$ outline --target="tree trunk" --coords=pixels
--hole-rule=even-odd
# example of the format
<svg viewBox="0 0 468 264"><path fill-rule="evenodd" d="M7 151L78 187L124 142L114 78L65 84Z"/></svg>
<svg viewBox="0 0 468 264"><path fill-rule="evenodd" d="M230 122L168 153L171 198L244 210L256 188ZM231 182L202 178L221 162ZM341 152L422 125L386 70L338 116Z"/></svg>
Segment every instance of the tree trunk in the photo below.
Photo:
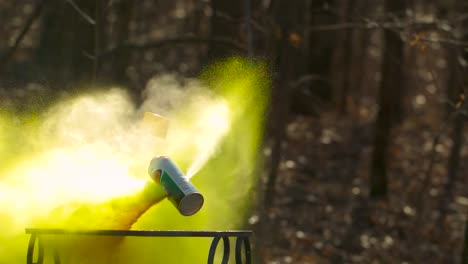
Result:
<svg viewBox="0 0 468 264"><path fill-rule="evenodd" d="M455 118L453 125L453 129L451 138L453 143L450 153L448 162L447 175L447 182L445 186L444 195L441 201L441 211L440 216L441 220L445 219L447 212L447 208L449 205L453 196L454 189L455 183L457 179L457 173L459 168L461 152L463 145L464 116L458 114Z"/></svg>
<svg viewBox="0 0 468 264"><path fill-rule="evenodd" d="M134 0L124 0L118 2L116 8L116 12L117 18L115 28L115 41L118 45L125 42L129 40L130 32L130 24L134 8ZM124 49L116 55L115 53L111 59L113 67L113 81L120 85L128 85L127 68L130 62L131 54L130 49Z"/></svg>
<svg viewBox="0 0 468 264"><path fill-rule="evenodd" d="M282 145L285 135L291 100L291 90L289 86L290 82L294 77L293 75L297 72L296 65L300 60L299 53L299 49L294 47L289 38L291 33L292 22L290 19L295 16L293 5L287 1L283 0L278 2L277 14L275 16L281 31L281 37L279 40L278 49L279 53L276 62L276 68L278 71L278 75L274 81L269 113L270 117L270 137L272 142L271 147L271 156L269 162L269 170L267 178L266 190L264 204L267 209L273 204L275 195L275 188L278 175L278 171L282 156Z"/></svg>
<svg viewBox="0 0 468 264"><path fill-rule="evenodd" d="M347 105L350 85L349 72L351 68L350 64L351 64L352 53L350 50L350 46L352 49L352 43L353 29L345 29L337 32L335 43L335 47L332 66L332 78L335 83L334 87L335 99L337 105L337 109L340 114L345 114L347 110ZM344 23L349 22L349 17L352 17L352 12L355 5L355 0L342 0L338 2L338 7L340 11L340 16L338 19L338 23Z"/></svg>
<svg viewBox="0 0 468 264"><path fill-rule="evenodd" d="M385 30L384 35L384 53L382 75L378 100L379 106L374 135L374 149L371 163L370 182L370 199L386 198L388 186L387 171L387 162L388 150L390 143L391 130L395 123L401 119L401 112L402 92L403 86L402 81L402 72L400 62L403 57L403 44L399 35L389 30ZM386 0L386 11L393 14L399 11L404 10L405 4L404 0Z"/></svg>
<svg viewBox="0 0 468 264"><path fill-rule="evenodd" d="M468 264L468 213L465 220L464 243L463 244L462 256L461 260L462 259L461 263L464 264Z"/></svg>
<svg viewBox="0 0 468 264"><path fill-rule="evenodd" d="M104 0L95 0L94 19L95 23L94 28L94 45L93 76L93 83L98 81L101 65L100 54L105 46L104 43L106 38L105 35L104 4Z"/></svg>
<svg viewBox="0 0 468 264"><path fill-rule="evenodd" d="M238 40L241 32L241 19L243 15L244 8L243 7L243 1L237 0L239 1L211 0L213 14L212 12L211 29L211 38L226 38ZM225 46L220 45L214 42L211 42L208 54L209 59L212 60L222 58L233 54L232 50Z"/></svg>
<svg viewBox="0 0 468 264"><path fill-rule="evenodd" d="M447 183L445 189L445 202L443 206L444 208L448 206L448 204L452 197L453 188L454 188L457 177L457 173L459 168L461 154L461 150L463 146L463 141L464 121L465 117L461 115L457 115L454 121L452 135L452 140L453 144L451 149L449 158L448 163Z"/></svg>
<svg viewBox="0 0 468 264"><path fill-rule="evenodd" d="M445 186L443 195L440 201L440 225L444 222L447 212L448 207L453 197L454 188L457 177L464 140L463 136L465 116L457 112L464 107L464 87L468 80L465 76L465 69L462 69L459 60L461 56L464 60L468 59L468 55L462 56L467 53L460 47L449 47L447 53L449 65L448 72L447 94L452 106L449 108L448 115L454 115L451 138L452 142L452 146L448 160L447 167L447 182ZM462 31L466 27L466 23L461 22L456 30ZM452 6L453 14L458 11L457 10L456 6ZM468 40L468 37L464 36L462 40Z"/></svg>
<svg viewBox="0 0 468 264"><path fill-rule="evenodd" d="M357 104L354 109L354 114L358 116L360 100L363 96L365 92L364 86L366 86L365 77L368 57L369 37L369 32L364 30L356 29L353 32L353 37L351 45L351 62L349 66L348 74L346 77L349 81L350 85L349 89L351 94L355 96ZM365 0L359 0L354 8L354 12L358 15L362 17L367 17L370 13L372 9ZM348 109L349 112L352 109Z"/></svg>
<svg viewBox="0 0 468 264"><path fill-rule="evenodd" d="M94 54L94 26L67 1L52 0L45 8L39 44L36 55L36 59L39 65L43 70L45 80L53 85L62 87L81 82L90 82L93 71L93 59L91 58ZM89 17L94 17L95 1L91 0L84 0L78 2L80 10Z"/></svg>

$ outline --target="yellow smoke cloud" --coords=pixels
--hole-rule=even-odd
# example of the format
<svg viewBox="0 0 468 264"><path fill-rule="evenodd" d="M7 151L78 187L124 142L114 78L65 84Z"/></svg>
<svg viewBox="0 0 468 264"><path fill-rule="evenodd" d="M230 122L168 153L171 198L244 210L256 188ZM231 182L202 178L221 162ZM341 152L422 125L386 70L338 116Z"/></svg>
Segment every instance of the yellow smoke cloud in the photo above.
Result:
<svg viewBox="0 0 468 264"><path fill-rule="evenodd" d="M256 153L261 136L263 113L267 97L262 89L267 85L262 67L240 59L236 59L214 66L207 71L210 78L203 77L199 80L186 80L183 86L174 76L166 75L153 78L145 89L146 99L140 108L135 107L125 92L119 88L83 95L61 102L42 113L28 116L14 116L0 110L0 157L7 162L0 167L0 227L8 229L0 235L0 263L24 263L27 237L24 233L25 227L108 228L124 228L179 229L227 229L239 226L249 203L245 197L231 205L240 195L232 189L243 188L243 194L249 193L256 180L252 175L257 160ZM165 194L159 186L149 181L146 169L152 157L167 154L191 177L198 174L193 180L206 195L207 204L195 217L181 217L169 203L154 204L163 199ZM154 136L140 125L145 111L161 114L170 119L170 126L166 140ZM135 245L140 246L142 242L128 239L120 247L120 263L131 263L139 257L138 264L154 258L153 254L132 251ZM196 263L205 261L207 252L197 249L210 242L196 243L174 240L185 248L186 252L176 263ZM71 263L98 263L109 259L105 252L116 245L115 241L92 246L95 260L75 261L68 259ZM172 251L168 251L157 257L164 263L171 263ZM75 256L78 260L83 251L75 249ZM143 248L150 248L157 244L144 244ZM217 215L224 212L226 218L220 219ZM255 104L242 104L255 99ZM225 195L230 192L236 195Z"/></svg>

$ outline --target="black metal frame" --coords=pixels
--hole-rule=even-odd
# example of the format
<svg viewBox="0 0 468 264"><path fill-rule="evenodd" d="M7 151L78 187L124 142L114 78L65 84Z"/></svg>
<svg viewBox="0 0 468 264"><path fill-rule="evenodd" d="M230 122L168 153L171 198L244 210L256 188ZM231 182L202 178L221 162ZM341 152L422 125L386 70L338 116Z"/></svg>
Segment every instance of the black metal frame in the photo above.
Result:
<svg viewBox="0 0 468 264"><path fill-rule="evenodd" d="M31 235L28 246L27 257L27 264L43 264L44 256L44 244L41 239L41 235L76 235L99 236L122 236L145 237L212 237L213 239L209 251L207 264L213 264L217 246L218 246L220 240L223 239L224 249L223 256L221 264L228 264L230 253L230 237L236 237L235 256L236 264L242 264L242 247L244 248L245 254L245 264L251 264L251 253L250 240L249 240L253 233L252 231L189 231L175 230L165 231L143 230L79 230L57 229L47 229L27 228L26 233ZM54 260L55 264L61 264L58 252L54 248ZM38 245L38 254L36 263L33 259L35 249L36 241Z"/></svg>

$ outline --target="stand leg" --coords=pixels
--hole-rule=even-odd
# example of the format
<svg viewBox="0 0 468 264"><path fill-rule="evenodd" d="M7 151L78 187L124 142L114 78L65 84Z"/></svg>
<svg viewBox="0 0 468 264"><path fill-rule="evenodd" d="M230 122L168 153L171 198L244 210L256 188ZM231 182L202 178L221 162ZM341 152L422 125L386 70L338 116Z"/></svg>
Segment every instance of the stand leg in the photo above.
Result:
<svg viewBox="0 0 468 264"><path fill-rule="evenodd" d="M210 248L208 260L208 264L213 264L217 246L221 238L223 239L224 247L224 249L222 261L221 263L224 264L228 264L230 252L230 245L229 238L227 237L215 237L213 240L211 245Z"/></svg>
<svg viewBox="0 0 468 264"><path fill-rule="evenodd" d="M43 244L38 236L34 234L32 234L29 241L27 255L27 264L43 264L44 252ZM37 262L33 262L34 251L35 249L36 239L37 241L39 253L38 251L38 257Z"/></svg>
<svg viewBox="0 0 468 264"><path fill-rule="evenodd" d="M236 253L235 257L236 261L236 264L242 264L242 245L244 246L245 252L245 258L246 264L251 264L251 251L250 242L248 237L237 237L236 242Z"/></svg>
<svg viewBox="0 0 468 264"><path fill-rule="evenodd" d="M54 264L61 264L60 257L58 251L58 250L56 247L54 250Z"/></svg>

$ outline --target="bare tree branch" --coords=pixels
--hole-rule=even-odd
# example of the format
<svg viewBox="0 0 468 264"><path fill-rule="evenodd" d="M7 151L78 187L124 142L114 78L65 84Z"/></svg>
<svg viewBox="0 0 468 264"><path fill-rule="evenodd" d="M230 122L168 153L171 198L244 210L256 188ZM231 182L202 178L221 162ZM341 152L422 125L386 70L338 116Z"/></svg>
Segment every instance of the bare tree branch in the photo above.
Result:
<svg viewBox="0 0 468 264"><path fill-rule="evenodd" d="M441 30L439 26L436 22L424 23L419 22L403 23L378 23L374 21L370 21L367 23L358 23L354 22L322 25L317 25L306 28L306 30L314 32L325 31L331 31L353 29L371 30L380 29L390 30L399 35L401 30L415 28L422 28L425 30ZM464 47L468 47L468 42L460 40L448 38L434 37L421 37L420 40L427 43L434 43L451 45ZM402 39L406 42L408 40Z"/></svg>
<svg viewBox="0 0 468 264"><path fill-rule="evenodd" d="M95 21L85 12L72 0L66 0L75 10L76 11L79 13L82 18L90 24L93 25L95 25Z"/></svg>
<svg viewBox="0 0 468 264"><path fill-rule="evenodd" d="M333 24L318 25L312 26L307 28L307 30L314 31L329 31L351 29L399 29L399 30L417 27L419 28L432 29L439 29L438 23L434 22L397 22L399 23L391 22L381 22L374 20L368 19L364 19L364 22L349 22Z"/></svg>
<svg viewBox="0 0 468 264"><path fill-rule="evenodd" d="M457 46L466 47L468 46L468 42L454 39L442 38L426 38L422 37L421 40L421 41L429 43L433 43L446 44Z"/></svg>
<svg viewBox="0 0 468 264"><path fill-rule="evenodd" d="M104 34L104 15L103 17L104 4L103 0L96 0L95 3L95 14L94 37L94 55L95 59L93 61L93 81L96 82L98 74L99 74L100 62L98 54L102 53L101 52Z"/></svg>
<svg viewBox="0 0 468 264"><path fill-rule="evenodd" d="M349 29L360 29L358 28L365 29L372 29L377 27L372 27L370 26L365 23L338 23L336 24L317 25L309 27L305 30L312 31L331 31Z"/></svg>
<svg viewBox="0 0 468 264"><path fill-rule="evenodd" d="M13 55L18 48L20 44L30 29L32 25L41 14L46 1L47 0L43 0L38 3L38 4L26 22L25 26L23 28L19 34L16 38L13 44L9 50L4 54L0 57L0 68L2 68Z"/></svg>
<svg viewBox="0 0 468 264"><path fill-rule="evenodd" d="M218 18L224 19L233 23L240 23L241 21L224 12L216 10L213 14L213 16L215 16ZM266 31L265 27L262 25L251 16L250 17L250 25L251 25L253 29L255 29L260 32L265 33Z"/></svg>
<svg viewBox="0 0 468 264"><path fill-rule="evenodd" d="M326 81L323 77L317 74L307 74L300 77L289 84L289 85L292 89L296 89L301 86L315 81Z"/></svg>
<svg viewBox="0 0 468 264"><path fill-rule="evenodd" d="M100 58L104 58L119 52L126 49L137 50L141 50L154 49L161 48L165 46L179 44L206 44L210 42L213 42L218 44L227 46L233 49L241 52L245 52L246 50L245 46L231 39L225 38L216 37L212 38L203 37L185 36L181 36L181 37L165 39L155 41L141 44L133 43L125 43L107 49L100 53L99 56Z"/></svg>

